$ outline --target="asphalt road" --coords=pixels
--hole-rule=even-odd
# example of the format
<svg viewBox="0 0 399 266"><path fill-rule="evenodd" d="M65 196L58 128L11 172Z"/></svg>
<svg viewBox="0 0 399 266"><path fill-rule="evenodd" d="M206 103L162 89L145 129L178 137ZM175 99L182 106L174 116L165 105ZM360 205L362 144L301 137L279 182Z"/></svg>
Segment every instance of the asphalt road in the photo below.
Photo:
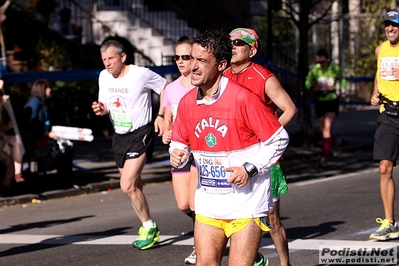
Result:
<svg viewBox="0 0 399 266"><path fill-rule="evenodd" d="M191 221L183 214L178 211L174 198L171 183L167 182L149 183L145 185L145 192L153 218L158 224L161 231L160 245L145 251L141 251L131 247L131 242L135 239L140 223L123 193L118 189L110 191L49 200L36 204L29 203L20 205L6 206L0 209L1 222L0 227L0 265L71 265L135 265L139 266L154 265L174 266L183 264L184 257L190 253L193 245ZM281 214L288 235L292 265L306 266L319 265L319 250L322 246L356 248L375 248L399 245L399 240L384 242L369 241L368 235L379 227L374 219L383 215L382 206L379 193L378 174L375 165L371 164L351 173L332 175L312 180L306 180L290 183L290 192L282 197ZM277 255L268 235L264 234L261 251L270 259L269 265L279 265ZM227 265L228 248L221 264Z"/></svg>

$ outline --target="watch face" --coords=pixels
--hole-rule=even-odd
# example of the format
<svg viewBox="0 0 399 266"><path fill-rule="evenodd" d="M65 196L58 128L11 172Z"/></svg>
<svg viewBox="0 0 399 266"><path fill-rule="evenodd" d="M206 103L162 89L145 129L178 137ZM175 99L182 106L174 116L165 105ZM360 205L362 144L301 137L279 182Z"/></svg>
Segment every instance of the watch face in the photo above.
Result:
<svg viewBox="0 0 399 266"><path fill-rule="evenodd" d="M252 177L258 173L257 169L256 168L253 164L247 163L245 163L244 166L249 176Z"/></svg>

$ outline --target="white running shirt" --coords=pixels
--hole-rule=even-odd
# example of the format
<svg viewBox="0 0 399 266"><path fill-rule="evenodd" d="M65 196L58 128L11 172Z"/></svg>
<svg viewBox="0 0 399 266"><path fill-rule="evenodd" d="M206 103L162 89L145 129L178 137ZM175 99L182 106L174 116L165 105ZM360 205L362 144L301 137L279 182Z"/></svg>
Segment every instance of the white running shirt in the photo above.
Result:
<svg viewBox="0 0 399 266"><path fill-rule="evenodd" d="M98 100L106 104L109 112L110 119L114 127L115 132L119 134L124 134L135 130L151 122L152 106L151 89L159 95L166 84L166 80L158 74L147 68L133 65L128 65L129 69L127 74L120 78L114 78L106 69L102 70L99 76L99 95Z"/></svg>

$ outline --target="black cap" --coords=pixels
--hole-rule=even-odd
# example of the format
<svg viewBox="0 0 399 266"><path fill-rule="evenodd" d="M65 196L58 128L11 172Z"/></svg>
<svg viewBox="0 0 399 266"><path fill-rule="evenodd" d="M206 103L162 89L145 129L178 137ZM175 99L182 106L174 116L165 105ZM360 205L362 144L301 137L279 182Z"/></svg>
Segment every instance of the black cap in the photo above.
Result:
<svg viewBox="0 0 399 266"><path fill-rule="evenodd" d="M390 9L386 12L388 13L384 16L384 22L387 21L393 21L391 22L398 23L399 25L399 14L398 9Z"/></svg>

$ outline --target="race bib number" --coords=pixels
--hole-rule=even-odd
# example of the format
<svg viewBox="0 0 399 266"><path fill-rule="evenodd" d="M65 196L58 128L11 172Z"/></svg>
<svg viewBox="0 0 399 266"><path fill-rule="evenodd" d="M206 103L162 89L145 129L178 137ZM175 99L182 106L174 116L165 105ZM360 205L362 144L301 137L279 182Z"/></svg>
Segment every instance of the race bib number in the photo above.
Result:
<svg viewBox="0 0 399 266"><path fill-rule="evenodd" d="M392 70L399 67L399 57L383 57L381 58L380 67L380 78L384 80L395 80L395 78L393 75Z"/></svg>
<svg viewBox="0 0 399 266"><path fill-rule="evenodd" d="M207 192L215 194L225 194L231 192L232 188L232 184L228 183L227 178L231 175L223 169L229 167L229 162L227 157L219 156L221 157L213 157L201 155L198 161L200 168L199 167L200 180L200 184Z"/></svg>
<svg viewBox="0 0 399 266"><path fill-rule="evenodd" d="M128 110L125 109L127 108L120 108L111 107L113 108L109 108L110 112L110 116L112 121L115 127L116 126L117 127L130 129L132 127L132 123L128 118Z"/></svg>

